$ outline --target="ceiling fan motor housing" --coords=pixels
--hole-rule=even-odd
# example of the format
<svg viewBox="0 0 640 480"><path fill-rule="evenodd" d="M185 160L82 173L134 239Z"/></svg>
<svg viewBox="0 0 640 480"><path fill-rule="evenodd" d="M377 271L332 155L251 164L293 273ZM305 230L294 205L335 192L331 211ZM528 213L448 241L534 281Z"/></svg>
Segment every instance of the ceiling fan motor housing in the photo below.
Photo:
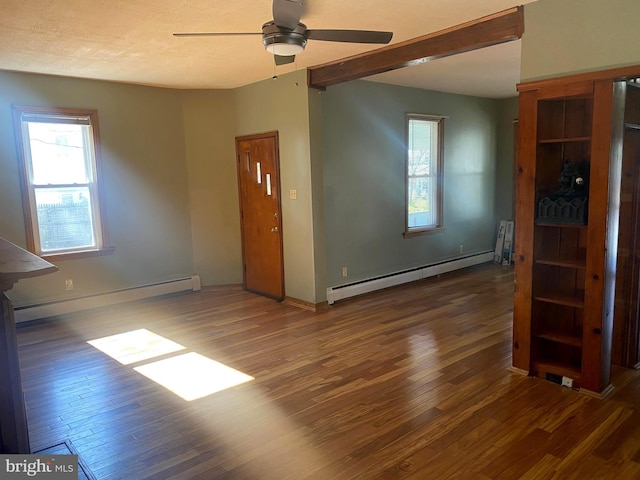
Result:
<svg viewBox="0 0 640 480"><path fill-rule="evenodd" d="M268 22L263 25L262 30L263 36L262 41L267 51L276 55L283 56L293 56L303 51L306 45L307 41L306 33L307 29L305 25L300 22L293 30L286 28L277 26L274 22Z"/></svg>

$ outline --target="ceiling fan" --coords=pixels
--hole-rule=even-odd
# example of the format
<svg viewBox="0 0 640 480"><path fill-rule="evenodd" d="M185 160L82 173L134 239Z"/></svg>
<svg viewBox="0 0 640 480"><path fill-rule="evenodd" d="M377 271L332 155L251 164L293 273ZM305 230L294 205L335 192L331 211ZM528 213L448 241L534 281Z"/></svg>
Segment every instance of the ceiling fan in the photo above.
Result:
<svg viewBox="0 0 640 480"><path fill-rule="evenodd" d="M207 32L173 33L177 37L203 36L248 35L262 35L262 41L266 50L273 54L276 65L282 65L294 62L295 55L303 51L308 40L314 40L355 43L384 44L389 43L392 37L392 32L362 30L328 30L308 29L300 20L304 8L301 0L273 0L273 20L263 24L261 32Z"/></svg>

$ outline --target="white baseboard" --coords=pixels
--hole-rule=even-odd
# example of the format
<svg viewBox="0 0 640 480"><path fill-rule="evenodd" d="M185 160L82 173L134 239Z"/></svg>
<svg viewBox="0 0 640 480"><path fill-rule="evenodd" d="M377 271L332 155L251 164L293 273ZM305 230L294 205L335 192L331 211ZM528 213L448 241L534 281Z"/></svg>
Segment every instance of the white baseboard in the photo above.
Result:
<svg viewBox="0 0 640 480"><path fill-rule="evenodd" d="M350 284L336 286L327 288L327 302L332 305L335 301L410 282L438 275L471 266L493 261L493 251L490 251L481 253L447 261L421 267L407 271L393 273L385 276L357 282Z"/></svg>
<svg viewBox="0 0 640 480"><path fill-rule="evenodd" d="M121 303L174 293L185 291L197 291L201 289L200 277L196 275L191 277L151 285L147 285L133 288L72 299L31 306L19 307L14 310L16 324L17 323L71 313Z"/></svg>

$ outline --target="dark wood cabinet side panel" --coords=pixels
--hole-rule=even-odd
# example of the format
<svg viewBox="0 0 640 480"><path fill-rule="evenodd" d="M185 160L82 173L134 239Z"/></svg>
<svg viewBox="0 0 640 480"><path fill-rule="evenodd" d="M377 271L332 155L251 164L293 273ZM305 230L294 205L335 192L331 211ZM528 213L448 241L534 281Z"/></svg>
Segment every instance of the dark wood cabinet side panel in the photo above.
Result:
<svg viewBox="0 0 640 480"><path fill-rule="evenodd" d="M640 318L639 305L640 273L640 87L633 83L628 83L626 92L624 122L625 126L623 139L619 234L612 348L612 363L631 368L636 367L640 361Z"/></svg>
<svg viewBox="0 0 640 480"><path fill-rule="evenodd" d="M530 371L530 344L532 297L533 237L534 231L535 173L537 114L537 91L521 93L519 103L519 129L517 165L515 235L515 282L514 305L513 367Z"/></svg>
<svg viewBox="0 0 640 480"><path fill-rule="evenodd" d="M615 261L617 249L617 240L619 193L619 166L612 149L612 122L614 107L614 83L611 79L595 82L590 186L589 193L589 221L588 246L603 246L590 248L587 257L585 289L590 293L585 299L584 350L589 353L583 357L583 380L585 388L594 391L602 391L610 382L611 360L611 347L613 320L613 298L615 286Z"/></svg>

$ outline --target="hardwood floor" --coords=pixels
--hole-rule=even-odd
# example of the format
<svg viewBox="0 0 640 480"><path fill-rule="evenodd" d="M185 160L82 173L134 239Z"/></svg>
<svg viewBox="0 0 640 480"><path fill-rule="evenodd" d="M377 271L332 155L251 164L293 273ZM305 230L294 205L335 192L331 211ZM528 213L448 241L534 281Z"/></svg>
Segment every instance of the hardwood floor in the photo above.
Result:
<svg viewBox="0 0 640 480"><path fill-rule="evenodd" d="M236 289L212 288L199 292L132 303L19 326L19 350L33 451L69 439L98 479L390 479L529 479L640 478L640 371L614 369L615 392L604 402L542 380L510 373L513 274L510 268L490 264L337 303L326 311L311 313ZM153 359L124 366L85 342L143 327L187 348L163 358L194 351L252 376L256 380L189 402L132 369Z"/></svg>

